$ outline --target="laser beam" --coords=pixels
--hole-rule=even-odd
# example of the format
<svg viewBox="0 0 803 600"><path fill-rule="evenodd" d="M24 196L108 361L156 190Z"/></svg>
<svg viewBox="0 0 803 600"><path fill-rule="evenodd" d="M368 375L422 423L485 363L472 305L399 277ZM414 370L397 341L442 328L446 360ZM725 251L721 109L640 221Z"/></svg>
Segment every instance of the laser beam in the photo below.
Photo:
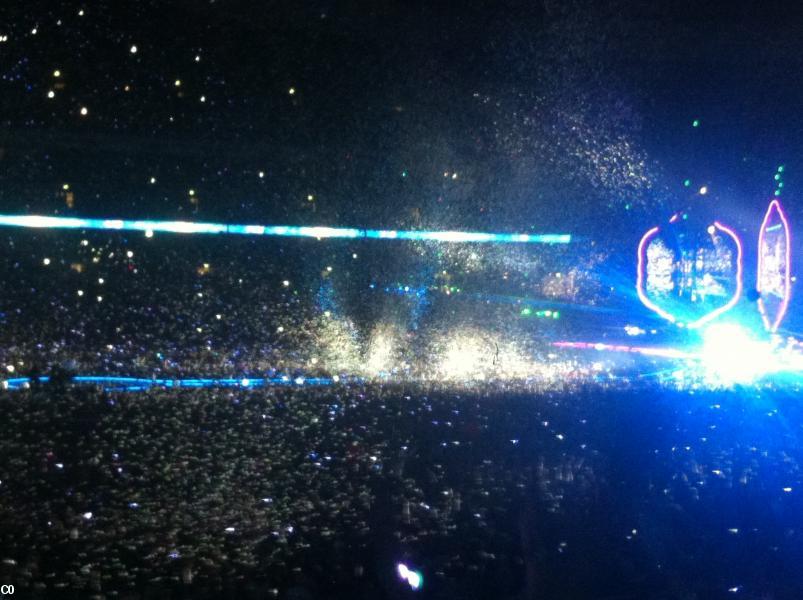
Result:
<svg viewBox="0 0 803 600"><path fill-rule="evenodd" d="M0 215L0 226L31 228L116 230L194 234L225 234L256 235L326 239L366 239L432 241L455 243L518 243L567 244L571 242L571 234L486 233L482 232L385 230L313 226L266 225L244 225L200 222L178 221L106 219L31 215Z"/></svg>

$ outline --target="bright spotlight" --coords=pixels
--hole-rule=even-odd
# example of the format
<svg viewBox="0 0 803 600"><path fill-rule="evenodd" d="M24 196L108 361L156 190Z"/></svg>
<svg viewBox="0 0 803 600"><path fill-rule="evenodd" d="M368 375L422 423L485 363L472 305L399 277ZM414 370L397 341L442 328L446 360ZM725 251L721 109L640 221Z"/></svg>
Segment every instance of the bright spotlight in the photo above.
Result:
<svg viewBox="0 0 803 600"><path fill-rule="evenodd" d="M703 365L711 378L717 383L728 385L739 383L748 383L778 369L777 361L773 354L770 344L754 339L744 327L731 323L710 325L703 333L702 359Z"/></svg>
<svg viewBox="0 0 803 600"><path fill-rule="evenodd" d="M451 340L443 356L440 368L447 379L453 379L462 380L479 378L480 372L487 361L489 354L489 350L483 347L481 340L475 336L463 335Z"/></svg>

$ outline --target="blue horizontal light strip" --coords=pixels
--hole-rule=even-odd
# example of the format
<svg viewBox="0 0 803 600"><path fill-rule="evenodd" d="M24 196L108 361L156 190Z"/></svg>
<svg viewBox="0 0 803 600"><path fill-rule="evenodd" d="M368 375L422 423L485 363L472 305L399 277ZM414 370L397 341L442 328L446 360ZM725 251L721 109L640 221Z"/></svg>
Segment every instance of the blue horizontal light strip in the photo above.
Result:
<svg viewBox="0 0 803 600"><path fill-rule="evenodd" d="M316 386L329 385L339 382L345 383L361 381L357 378L349 377L326 378L322 377L298 377L292 378L286 375L272 378L200 378L190 379L142 378L111 376L75 376L70 379L72 383L80 385L99 385L111 390L130 391L139 391L154 387L181 388L226 387L253 388L271 386ZM27 377L19 377L2 380L2 388L10 390L19 390L30 386L31 378ZM52 378L48 376L41 376L37 378L40 383L48 383Z"/></svg>
<svg viewBox="0 0 803 600"><path fill-rule="evenodd" d="M474 243L524 243L569 244L572 236L568 234L523 234L444 231L419 231L385 230L328 227L241 225L179 221L100 219L27 215L0 215L0 226L8 226L32 228L87 229L140 231L197 234L201 233L220 234L218 233L315 238L335 238L354 239L359 238Z"/></svg>

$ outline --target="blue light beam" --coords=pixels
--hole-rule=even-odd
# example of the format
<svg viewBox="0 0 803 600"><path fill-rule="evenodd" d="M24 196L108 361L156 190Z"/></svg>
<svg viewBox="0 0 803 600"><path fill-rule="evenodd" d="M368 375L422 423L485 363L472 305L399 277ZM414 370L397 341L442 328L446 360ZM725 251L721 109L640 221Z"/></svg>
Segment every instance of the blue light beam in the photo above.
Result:
<svg viewBox="0 0 803 600"><path fill-rule="evenodd" d="M225 388L229 387L246 388L251 388L275 386L326 386L340 382L345 383L362 381L358 378L345 376L321 377L299 377L292 378L287 375L268 378L210 378L178 379L88 375L77 375L68 379L73 385L99 385L111 390L124 391L140 391L153 387L176 388ZM31 385L31 377L16 377L3 380L0 384L1 389L14 390L25 389ZM51 382L51 376L40 376L37 381L42 384Z"/></svg>
<svg viewBox="0 0 803 600"><path fill-rule="evenodd" d="M197 234L229 234L316 238L366 239L432 241L459 243L520 243L567 244L571 242L571 234L550 234L494 233L450 231L420 231L384 230L312 226L258 225L242 225L180 221L102 219L32 215L0 215L0 226L57 229L88 229Z"/></svg>

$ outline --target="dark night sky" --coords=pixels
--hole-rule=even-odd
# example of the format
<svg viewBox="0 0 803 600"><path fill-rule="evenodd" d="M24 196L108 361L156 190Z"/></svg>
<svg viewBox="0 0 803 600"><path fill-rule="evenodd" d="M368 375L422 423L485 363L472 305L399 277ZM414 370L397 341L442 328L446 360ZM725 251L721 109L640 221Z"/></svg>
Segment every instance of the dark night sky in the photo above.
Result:
<svg viewBox="0 0 803 600"><path fill-rule="evenodd" d="M774 190L772 177L778 164L787 164L784 197L793 214L803 140L802 12L793 3L603 2L254 2L218 0L163 2L7 2L0 11L1 122L0 201L6 211L66 212L64 183L75 196L75 213L115 216L184 217L238 221L442 228L525 229L596 233L604 216L632 215L626 226L636 228L680 206L728 211L743 227L759 215ZM704 184L711 190L704 198L695 193Z"/></svg>

